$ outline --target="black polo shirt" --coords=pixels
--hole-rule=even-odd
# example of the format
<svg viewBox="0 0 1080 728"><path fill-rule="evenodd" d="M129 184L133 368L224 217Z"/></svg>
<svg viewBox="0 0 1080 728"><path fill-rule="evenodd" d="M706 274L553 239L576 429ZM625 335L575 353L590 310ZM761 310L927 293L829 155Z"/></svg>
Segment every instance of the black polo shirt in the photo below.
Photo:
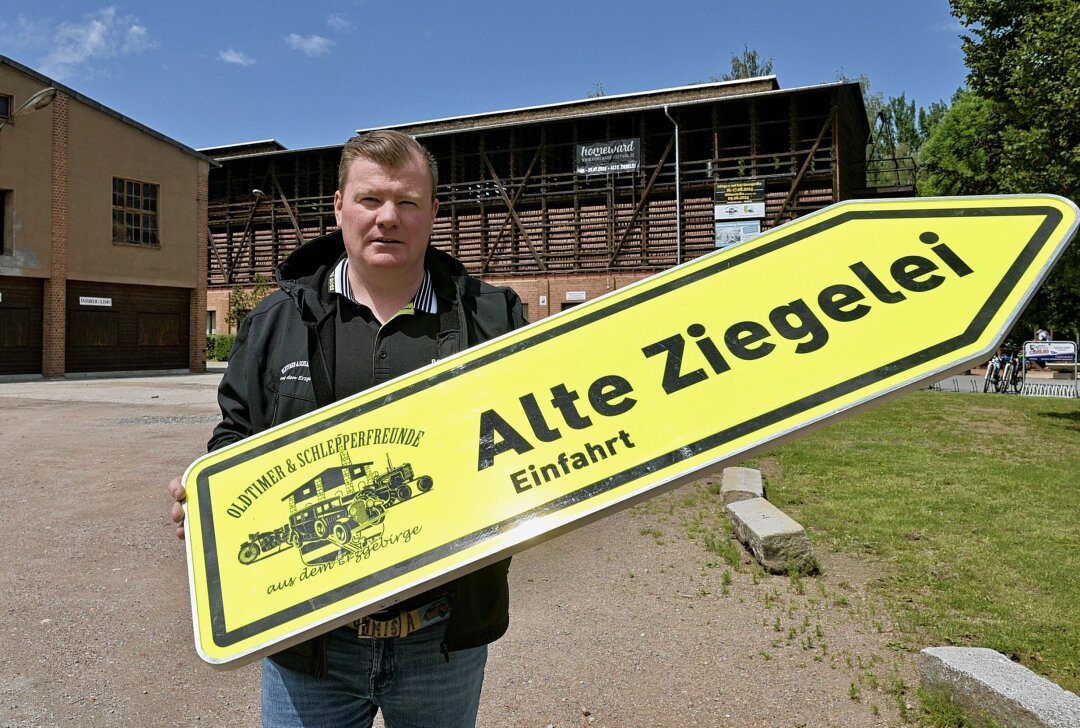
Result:
<svg viewBox="0 0 1080 728"><path fill-rule="evenodd" d="M412 371L436 360L439 328L438 303L432 288L430 274L426 269L422 283L412 300L385 323L380 323L368 307L358 302L353 295L348 280L348 261L343 257L328 278L329 291L339 295L336 326L335 395L339 398L347 397Z"/></svg>

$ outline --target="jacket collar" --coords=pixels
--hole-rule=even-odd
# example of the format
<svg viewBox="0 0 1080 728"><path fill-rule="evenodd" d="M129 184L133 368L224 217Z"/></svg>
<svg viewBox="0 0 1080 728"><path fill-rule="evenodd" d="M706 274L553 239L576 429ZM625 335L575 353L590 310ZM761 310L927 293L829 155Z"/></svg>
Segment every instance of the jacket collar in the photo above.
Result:
<svg viewBox="0 0 1080 728"><path fill-rule="evenodd" d="M304 243L279 264L275 272L278 286L295 300L302 313L307 309L312 312L316 320L320 320L334 310L336 303L333 296L326 295L326 278L345 252L343 236L339 230ZM467 274L463 265L449 254L429 245L426 253L425 264L432 275L433 287L437 296L452 305L456 305L460 298Z"/></svg>

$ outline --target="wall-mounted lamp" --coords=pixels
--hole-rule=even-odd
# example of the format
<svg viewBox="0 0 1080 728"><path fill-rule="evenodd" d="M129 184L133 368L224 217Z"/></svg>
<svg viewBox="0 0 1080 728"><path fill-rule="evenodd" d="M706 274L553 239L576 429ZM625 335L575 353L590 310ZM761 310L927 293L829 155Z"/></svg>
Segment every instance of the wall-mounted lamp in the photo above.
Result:
<svg viewBox="0 0 1080 728"><path fill-rule="evenodd" d="M13 124L17 118L41 109L51 104L55 97L58 89L52 87L48 87L40 90L27 99L17 110L5 119L0 120L0 129L9 124Z"/></svg>

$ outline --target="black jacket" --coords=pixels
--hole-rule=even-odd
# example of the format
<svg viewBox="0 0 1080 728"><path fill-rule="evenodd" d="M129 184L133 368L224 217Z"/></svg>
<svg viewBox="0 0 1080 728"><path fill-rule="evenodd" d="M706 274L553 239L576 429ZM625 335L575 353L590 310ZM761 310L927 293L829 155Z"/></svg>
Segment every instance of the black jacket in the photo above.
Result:
<svg viewBox="0 0 1080 728"><path fill-rule="evenodd" d="M335 335L337 295L327 293L327 276L344 253L344 242L339 231L303 244L277 268L278 290L258 305L240 326L218 394L222 417L207 446L211 451L314 410L342 397L334 392ZM438 354L441 359L526 324L519 297L509 288L493 287L469 276L457 259L429 247L426 261L439 302ZM508 558L452 581L453 607L447 622L443 650L450 651L484 645L503 636L508 626ZM288 668L323 677L326 671L326 634L271 655L271 659Z"/></svg>

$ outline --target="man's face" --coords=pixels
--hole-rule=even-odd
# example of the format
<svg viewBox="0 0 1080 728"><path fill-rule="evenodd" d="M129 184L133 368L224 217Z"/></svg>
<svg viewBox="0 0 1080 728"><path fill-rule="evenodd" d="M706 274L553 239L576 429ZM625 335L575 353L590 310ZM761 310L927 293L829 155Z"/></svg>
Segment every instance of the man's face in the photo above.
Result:
<svg viewBox="0 0 1080 728"><path fill-rule="evenodd" d="M334 204L337 223L341 229L350 263L363 269L393 272L420 272L423 268L423 260L438 208L438 202L432 199L430 171L423 161L413 158L400 168L395 169L358 157L350 166L344 190L335 192Z"/></svg>

